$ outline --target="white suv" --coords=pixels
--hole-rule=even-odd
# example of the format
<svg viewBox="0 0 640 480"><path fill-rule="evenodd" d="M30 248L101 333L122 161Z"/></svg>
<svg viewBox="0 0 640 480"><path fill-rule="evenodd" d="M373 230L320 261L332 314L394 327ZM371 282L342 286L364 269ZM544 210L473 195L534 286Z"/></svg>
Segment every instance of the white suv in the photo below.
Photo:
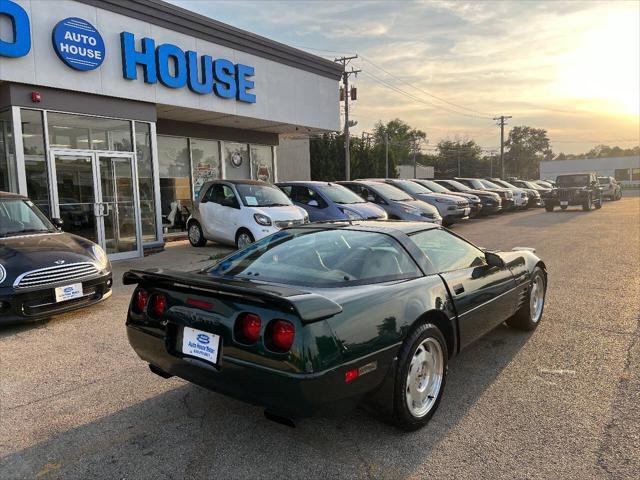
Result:
<svg viewBox="0 0 640 480"><path fill-rule="evenodd" d="M195 202L193 211L187 222L188 236L191 245L199 247L205 245L208 240L229 244L242 248L281 229L309 222L307 212L291 203L290 199L278 188L265 182L250 180L217 180L204 183Z"/></svg>

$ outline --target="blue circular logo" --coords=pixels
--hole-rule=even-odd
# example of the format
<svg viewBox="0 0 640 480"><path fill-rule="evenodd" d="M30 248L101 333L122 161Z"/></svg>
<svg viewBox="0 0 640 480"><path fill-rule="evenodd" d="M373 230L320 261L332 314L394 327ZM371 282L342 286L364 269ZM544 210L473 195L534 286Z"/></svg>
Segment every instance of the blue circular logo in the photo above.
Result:
<svg viewBox="0 0 640 480"><path fill-rule="evenodd" d="M95 27L85 20L75 17L70 17L59 22L55 27L52 34L53 47L56 53L61 60L70 67L82 71L87 71L95 69L101 65L105 56L105 47L103 39Z"/></svg>
<svg viewBox="0 0 640 480"><path fill-rule="evenodd" d="M208 344L210 341L209 336L204 334L198 334L197 337L198 342L204 344Z"/></svg>

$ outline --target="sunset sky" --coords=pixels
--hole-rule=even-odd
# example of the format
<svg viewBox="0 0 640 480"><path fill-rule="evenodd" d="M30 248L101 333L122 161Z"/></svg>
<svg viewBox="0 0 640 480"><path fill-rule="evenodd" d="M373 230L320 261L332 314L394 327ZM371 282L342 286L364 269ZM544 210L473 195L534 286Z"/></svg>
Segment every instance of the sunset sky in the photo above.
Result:
<svg viewBox="0 0 640 480"><path fill-rule="evenodd" d="M387 120L397 117L426 132L432 147L442 138L471 137L486 148L499 148L499 130L490 117L512 114L510 125L528 125L547 129L555 152L576 153L583 152L600 143L628 147L640 143L640 74L640 1L566 1L466 2L244 1L172 0L175 4L232 25L331 59L339 55L357 53L360 57L351 64L364 71L353 81L358 87L358 100L352 104L352 118L358 121L354 135L370 129L377 120Z"/></svg>

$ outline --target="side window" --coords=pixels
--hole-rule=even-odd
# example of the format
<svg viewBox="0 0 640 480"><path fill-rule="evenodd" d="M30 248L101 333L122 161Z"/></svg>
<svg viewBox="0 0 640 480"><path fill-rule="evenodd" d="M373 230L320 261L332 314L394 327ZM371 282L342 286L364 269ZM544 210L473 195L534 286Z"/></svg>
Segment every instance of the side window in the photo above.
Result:
<svg viewBox="0 0 640 480"><path fill-rule="evenodd" d="M230 198L235 199L235 194L232 188L227 185L223 185L223 198L226 199Z"/></svg>
<svg viewBox="0 0 640 480"><path fill-rule="evenodd" d="M201 201L206 201L204 202L212 201L213 192L215 187L215 185L211 185L203 194L202 190L199 194L199 198L201 198Z"/></svg>
<svg viewBox="0 0 640 480"><path fill-rule="evenodd" d="M293 200L292 197L292 186L281 186L279 187L287 196L288 197Z"/></svg>
<svg viewBox="0 0 640 480"><path fill-rule="evenodd" d="M209 200L214 203L220 204L224 198L223 184L214 184L211 188L208 193L209 196Z"/></svg>
<svg viewBox="0 0 640 480"><path fill-rule="evenodd" d="M432 229L415 234L411 236L412 241L420 248L439 272L442 272L466 268L478 266L484 264L484 253L479 249L458 237L444 230L438 229Z"/></svg>
<svg viewBox="0 0 640 480"><path fill-rule="evenodd" d="M316 208L323 209L327 207L328 207L328 205L324 200L318 193L313 190L306 187L303 187L307 190L307 194L309 199L308 201L314 200L316 201L318 205Z"/></svg>

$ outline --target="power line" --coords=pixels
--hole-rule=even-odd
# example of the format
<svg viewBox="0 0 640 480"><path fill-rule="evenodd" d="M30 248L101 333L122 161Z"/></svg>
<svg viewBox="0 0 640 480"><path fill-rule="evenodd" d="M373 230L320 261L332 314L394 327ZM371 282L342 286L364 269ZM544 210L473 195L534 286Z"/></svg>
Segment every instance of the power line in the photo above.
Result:
<svg viewBox="0 0 640 480"><path fill-rule="evenodd" d="M376 82L388 88L417 102L419 102L434 108L438 108L449 112L455 114L471 118L481 119L485 120L489 118L477 115L464 113L439 105L433 104L433 103L416 96L402 89L391 84L372 73L365 70L361 72Z"/></svg>
<svg viewBox="0 0 640 480"><path fill-rule="evenodd" d="M431 93L404 80L391 73L385 69L374 63L372 61L361 55L359 56L366 62L377 68L391 77L403 83L428 96L458 108L469 111L486 118L486 119L490 119L492 117L490 115L464 106L450 101Z"/></svg>

